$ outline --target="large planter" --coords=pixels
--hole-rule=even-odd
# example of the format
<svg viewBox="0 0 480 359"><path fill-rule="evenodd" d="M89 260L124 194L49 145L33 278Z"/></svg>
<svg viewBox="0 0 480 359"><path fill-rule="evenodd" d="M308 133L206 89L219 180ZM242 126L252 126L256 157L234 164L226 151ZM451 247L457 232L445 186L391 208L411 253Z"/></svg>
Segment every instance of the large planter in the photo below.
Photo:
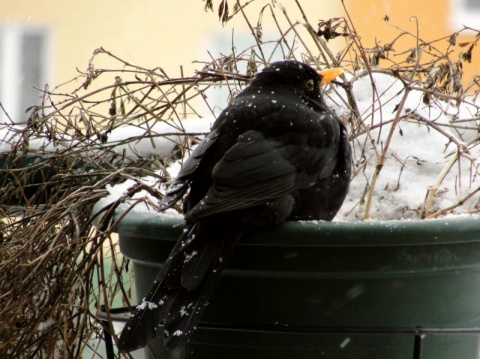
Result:
<svg viewBox="0 0 480 359"><path fill-rule="evenodd" d="M474 328L480 325L480 222L478 217L444 220L343 223L286 223L275 229L255 232L240 241L202 319L202 323L182 353L164 353L161 338L154 345L160 358L262 358L409 359L413 357L414 337L408 328ZM130 212L119 225L121 251L133 262L139 299L146 292L183 228L181 219L173 217L136 215ZM437 334L424 337L422 359L476 359L478 355L478 334Z"/></svg>

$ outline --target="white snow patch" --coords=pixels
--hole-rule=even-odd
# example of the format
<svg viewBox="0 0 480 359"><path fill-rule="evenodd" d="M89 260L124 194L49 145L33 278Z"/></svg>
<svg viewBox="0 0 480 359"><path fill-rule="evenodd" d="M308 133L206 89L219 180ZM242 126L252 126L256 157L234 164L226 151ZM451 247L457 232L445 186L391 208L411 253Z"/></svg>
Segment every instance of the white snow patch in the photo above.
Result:
<svg viewBox="0 0 480 359"><path fill-rule="evenodd" d="M44 321L40 322L37 328L38 331L44 331L46 330L56 323L54 319L53 318L49 318Z"/></svg>
<svg viewBox="0 0 480 359"><path fill-rule="evenodd" d="M146 299L144 298L143 298L141 303L135 308L138 310L144 310L146 309L153 310L158 308L158 306L156 303L144 300Z"/></svg>
<svg viewBox="0 0 480 359"><path fill-rule="evenodd" d="M339 349L344 349L350 342L351 340L352 339L348 337L344 339L341 343L339 347L341 348Z"/></svg>
<svg viewBox="0 0 480 359"><path fill-rule="evenodd" d="M212 115L211 117L186 119L181 121L175 120L170 120L160 121L150 126L145 124L139 125L127 125L118 127L114 129L109 133L105 133L107 140L103 145L105 147L111 147L116 152L120 154L125 154L126 160L135 159L139 157L149 157L153 155L165 155L171 153L177 143L181 143L185 141L185 137L181 132L192 133L208 133L215 119ZM28 139L28 147L32 152L40 151L43 153L51 153L71 147L79 142L74 139L66 136L54 143L47 136L39 138L31 136ZM28 133L25 127L18 125L0 125L0 153L10 152L18 143L24 143L23 139Z"/></svg>
<svg viewBox="0 0 480 359"><path fill-rule="evenodd" d="M164 194L166 190L165 184L159 182L159 178L164 175L164 169L154 172L160 177L148 176L133 180L127 180L119 184L112 186L107 184L106 189L110 194L100 200L95 204L93 213L97 213L103 208L119 200L123 199L123 202L117 208L117 212L121 213L131 209L137 214L150 215L154 215L158 214L156 207L159 201L147 191L143 190L136 193L131 197L127 198L123 198L130 188L140 183L153 188ZM178 136L160 137L152 142L150 138L141 138L127 145L119 144L124 140L140 136L145 133L145 129L140 129L134 126L126 126L113 132L108 139L112 143L116 143L115 150L120 153L126 150L127 156L142 156L161 155L171 153L175 145L175 141L184 136ZM215 119L212 117L201 118L182 120L181 127L177 124L177 133L183 127L187 133L204 133L209 132L212 124ZM166 121L151 127L150 132L163 133L175 132L171 124ZM181 168L181 161L170 163L166 170L171 178L175 178ZM177 217L181 215L173 209L169 209L161 213L171 216Z"/></svg>
<svg viewBox="0 0 480 359"><path fill-rule="evenodd" d="M478 135L478 121L462 122L461 134L452 127L456 121L479 118L475 106L463 102L458 108L455 104L442 101L431 101L430 106L423 103L423 92L414 90L408 94L405 104L400 113L402 118L393 131L393 135L379 176L376 183L369 218L377 220L406 219L420 219L425 204L425 200L429 190L457 152L457 145L451 141L452 137L460 143L466 143ZM366 198L365 194L370 185L383 150L389 136L399 103L404 95L404 87L398 79L385 74L373 73L376 91L375 101L372 105L373 93L372 85L369 76L362 77L354 83L353 91L366 132L351 142L354 156L353 176L348 196L335 220L357 221L364 218ZM452 166L439 186L435 199L433 211L455 205L466 195L480 186L479 162L480 149L475 142L469 148L469 152ZM348 115L350 110L336 93L326 97L327 105L339 115ZM474 196L455 208L452 214L465 213L475 210L480 197ZM427 125L427 123L435 125L437 129ZM346 101L346 96L339 90L342 95Z"/></svg>
<svg viewBox="0 0 480 359"><path fill-rule="evenodd" d="M192 253L190 254L185 253L185 257L184 262L185 263L189 262L195 255L197 255L198 252L196 251L192 251Z"/></svg>
<svg viewBox="0 0 480 359"><path fill-rule="evenodd" d="M188 309L184 306L182 306L180 310L180 316L183 317L189 314L186 309Z"/></svg>

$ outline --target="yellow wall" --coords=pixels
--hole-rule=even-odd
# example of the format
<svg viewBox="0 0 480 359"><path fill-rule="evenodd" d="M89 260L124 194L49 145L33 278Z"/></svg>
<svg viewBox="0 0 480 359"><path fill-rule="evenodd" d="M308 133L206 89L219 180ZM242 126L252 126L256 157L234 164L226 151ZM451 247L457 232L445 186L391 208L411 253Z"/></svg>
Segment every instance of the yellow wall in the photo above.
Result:
<svg viewBox="0 0 480 359"><path fill-rule="evenodd" d="M214 13L204 11L204 0L52 0L48 1L28 0L15 1L0 0L1 11L0 24L6 24L15 22L35 24L48 24L54 32L53 47L55 58L55 68L52 80L55 84L71 79L76 75L76 67L84 71L95 48L102 47L131 63L147 68L162 67L172 76L179 76L179 65L184 65L186 74L202 66L190 64L194 60L208 60L208 38L214 33L231 33L233 27L238 31L247 31L244 20L239 16L226 26L222 26ZM318 1L304 1L302 5L313 21L317 18L333 16L338 16L340 6L325 6L331 1L322 0ZM292 21L301 19L294 2L290 0L286 4L292 11ZM271 1L261 1L247 8L258 12L261 6ZM218 6L219 0L213 0L215 6ZM231 7L235 1L230 1Z"/></svg>
<svg viewBox="0 0 480 359"><path fill-rule="evenodd" d="M352 16L354 23L367 46L373 46L375 37L385 43L387 39L391 39L398 34L398 30L390 25L396 25L408 31L416 33L416 25L415 21L410 21L411 16L416 16L418 20L420 36L425 39L435 39L451 32L448 26L448 19L449 11L448 0L371 0L367 1L349 0L345 0L348 10ZM390 20L390 24L386 23L383 19L387 14Z"/></svg>
<svg viewBox="0 0 480 359"><path fill-rule="evenodd" d="M203 11L204 0L25 0L17 1L1 0L0 25L16 23L33 25L40 24L49 26L53 34L51 53L53 66L50 84L61 84L77 75L76 69L85 70L94 50L101 46L129 62L147 68L163 67L172 78L180 75L179 65L183 65L185 75L203 66L191 62L195 60L209 60L208 51L212 48L212 35L225 34L229 37L234 27L236 34L248 32L241 14L226 26L222 26L215 13ZM415 22L409 21L411 16L416 15L419 21L421 38L430 40L451 33L448 18L451 0L366 0L344 0L365 46L373 46L376 40L384 44L392 40L398 33L393 24L415 33ZM318 20L344 15L341 0L299 0L311 23L316 26ZM294 0L279 1L286 6L292 21L302 20ZM258 13L261 7L272 2L265 0L257 0L247 8L250 13ZM267 12L264 18L264 34L273 31L273 23ZM469 77L476 69L474 65L466 65L464 70ZM335 46L343 46L340 39L328 43L336 53ZM410 38L402 47L414 47L414 39ZM277 11L277 18L285 24L283 16ZM389 15L390 23L383 21L385 15ZM214 6L218 6L220 0L213 0ZM252 16L254 27L256 16ZM236 1L230 0L231 7ZM97 62L100 67L104 64Z"/></svg>
<svg viewBox="0 0 480 359"><path fill-rule="evenodd" d="M401 32L397 28L416 34L417 30L417 22L411 17L415 16L418 20L419 37L425 41L432 41L451 34L461 28L452 28L452 8L455 4L455 0L371 0L367 1L351 0L344 0L358 33L361 37L364 47L373 47L376 40L382 45L389 43ZM480 73L478 54L471 63L464 63L464 85L468 82L472 75ZM415 48L416 38L406 36L394 47L397 54L409 48ZM473 40L473 35L466 34L457 38L457 43ZM449 45L446 39L434 45L444 49ZM457 45L452 59L456 60L461 49ZM400 58L393 55L396 53L390 53L391 58L395 60ZM389 16L389 22L384 21L385 15ZM388 66L388 62L384 62L382 66Z"/></svg>

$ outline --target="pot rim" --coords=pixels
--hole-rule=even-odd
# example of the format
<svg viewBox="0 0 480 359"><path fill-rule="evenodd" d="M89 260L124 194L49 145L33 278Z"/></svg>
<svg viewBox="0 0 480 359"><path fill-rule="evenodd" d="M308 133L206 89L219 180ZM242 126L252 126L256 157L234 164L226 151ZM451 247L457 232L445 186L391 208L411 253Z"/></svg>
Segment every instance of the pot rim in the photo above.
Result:
<svg viewBox="0 0 480 359"><path fill-rule="evenodd" d="M403 220L348 222L307 221L287 222L273 228L256 230L242 238L238 245L261 246L269 245L273 246L318 247L335 245L336 246L360 246L431 245L480 241L480 215L469 215L448 218L421 220ZM152 212L138 212L132 211L123 215L116 225L115 232L129 236L176 241L184 227L184 221L182 216Z"/></svg>

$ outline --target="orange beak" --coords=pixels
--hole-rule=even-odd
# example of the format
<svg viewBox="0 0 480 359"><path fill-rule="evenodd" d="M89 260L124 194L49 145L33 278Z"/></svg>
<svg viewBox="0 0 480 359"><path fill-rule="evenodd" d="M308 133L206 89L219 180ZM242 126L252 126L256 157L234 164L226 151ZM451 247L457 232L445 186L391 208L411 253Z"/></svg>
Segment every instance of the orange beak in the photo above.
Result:
<svg viewBox="0 0 480 359"><path fill-rule="evenodd" d="M318 72L322 78L321 80L321 84L324 85L329 83L344 72L343 69L339 68L329 68L331 69L326 69Z"/></svg>

